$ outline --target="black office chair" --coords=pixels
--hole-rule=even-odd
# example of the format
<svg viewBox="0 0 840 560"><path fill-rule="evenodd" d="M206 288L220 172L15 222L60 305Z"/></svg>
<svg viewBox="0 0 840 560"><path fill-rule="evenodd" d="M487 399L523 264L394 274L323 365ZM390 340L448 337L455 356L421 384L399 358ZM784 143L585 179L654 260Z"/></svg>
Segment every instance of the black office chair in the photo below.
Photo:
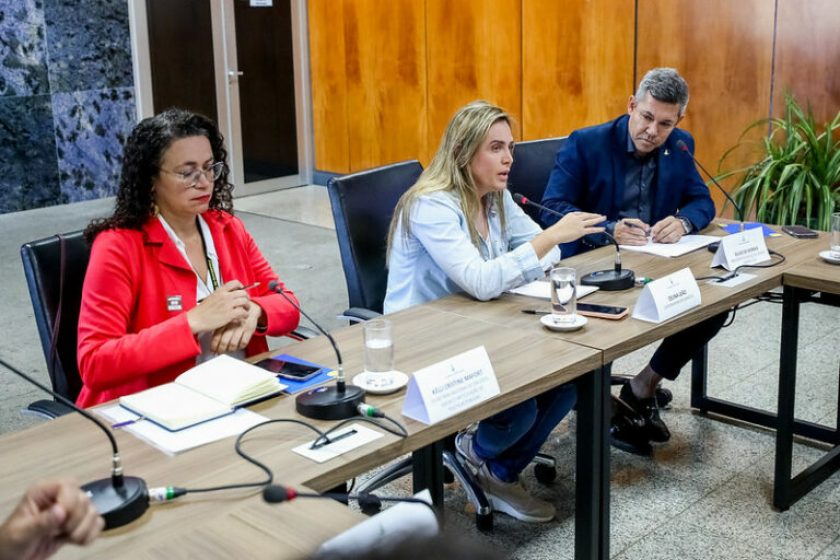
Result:
<svg viewBox="0 0 840 560"><path fill-rule="evenodd" d="M557 137L553 138L534 140L516 143L514 153L514 158L509 175L509 190L513 193L519 193L538 203L541 201L554 163L556 154L566 142L567 137ZM539 209L531 206L523 206L523 210L536 222L540 224Z"/></svg>
<svg viewBox="0 0 840 560"><path fill-rule="evenodd" d="M83 282L89 258L89 248L80 230L26 243L21 248L21 256L40 340L53 390L71 401L75 401L82 387L82 383L76 361L77 329ZM30 404L24 411L48 418L53 418L73 411L68 407L54 400L39 400Z"/></svg>
<svg viewBox="0 0 840 560"><path fill-rule="evenodd" d="M386 265L386 250L387 236L393 211L401 195L417 181L423 169L419 161L411 160L331 179L328 183L328 191L337 234L342 264L348 290L349 308L342 317L352 321L363 321L382 314L387 282Z"/></svg>
<svg viewBox="0 0 840 560"><path fill-rule="evenodd" d="M386 261L386 239L393 211L401 195L416 182L423 168L417 161L408 161L332 179L327 184L349 297L350 307L341 317L352 321L362 321L378 316L382 312L387 280ZM443 453L443 462L453 476L459 480L476 511L476 523L481 530L492 529L492 510L486 497L462 463L457 459L452 438L450 438ZM376 474L357 489L360 494L369 492L413 472L411 460L406 458ZM555 463L552 457L541 455L535 459L535 472L539 480L550 483L556 476Z"/></svg>
<svg viewBox="0 0 840 560"><path fill-rule="evenodd" d="M21 248L21 256L40 340L46 361L52 389L64 397L75 402L82 387L82 381L77 365L77 331L83 284L91 250L80 231L57 235L24 244ZM72 409L54 400L39 400L28 405L25 412L51 419L73 411ZM316 332L302 326L286 336L299 340L316 336Z"/></svg>

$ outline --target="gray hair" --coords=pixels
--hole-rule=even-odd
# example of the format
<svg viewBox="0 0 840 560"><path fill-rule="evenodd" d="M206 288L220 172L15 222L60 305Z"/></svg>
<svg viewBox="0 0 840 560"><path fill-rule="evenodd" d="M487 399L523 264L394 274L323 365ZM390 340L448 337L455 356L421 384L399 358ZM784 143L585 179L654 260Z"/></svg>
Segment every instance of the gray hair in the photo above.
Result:
<svg viewBox="0 0 840 560"><path fill-rule="evenodd" d="M653 98L663 103L678 104L680 117L684 114L689 98L688 84L679 74L675 68L654 68L647 72L640 82L635 97L639 100L643 99L646 93L650 93Z"/></svg>

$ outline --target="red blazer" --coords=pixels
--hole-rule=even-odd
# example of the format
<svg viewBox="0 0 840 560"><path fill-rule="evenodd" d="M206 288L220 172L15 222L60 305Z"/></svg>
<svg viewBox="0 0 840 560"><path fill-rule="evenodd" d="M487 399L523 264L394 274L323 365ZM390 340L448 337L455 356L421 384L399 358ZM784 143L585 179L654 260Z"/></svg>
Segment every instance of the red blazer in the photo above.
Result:
<svg viewBox="0 0 840 560"><path fill-rule="evenodd" d="M78 363L83 385L76 404L87 407L171 381L181 373L194 366L201 347L188 324L186 312L196 306L196 275L165 231L157 218L151 218L141 230L121 229L103 231L95 238L84 283L78 329ZM224 282L238 280L245 285L260 282L259 286L249 290L250 297L264 309L268 322L266 335L280 336L297 328L300 313L280 295L269 293L268 282L278 279L239 219L225 212L211 210L202 215L211 232ZM247 356L268 350L265 338L255 333L246 349ZM294 296L289 290L284 292L294 300Z"/></svg>

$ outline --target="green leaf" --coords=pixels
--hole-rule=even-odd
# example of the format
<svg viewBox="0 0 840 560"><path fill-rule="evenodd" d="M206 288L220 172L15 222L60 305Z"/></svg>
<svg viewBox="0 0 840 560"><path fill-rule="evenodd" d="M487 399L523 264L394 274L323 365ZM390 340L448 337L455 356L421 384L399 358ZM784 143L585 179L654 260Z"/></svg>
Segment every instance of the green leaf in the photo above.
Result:
<svg viewBox="0 0 840 560"><path fill-rule="evenodd" d="M785 97L784 116L758 120L747 126L740 136L737 144L725 151L718 164L718 180L734 177L733 197L747 214L755 214L756 219L777 224L800 223L821 229L828 229L831 213L840 206L840 111L830 122L818 124L810 107L803 109L789 92ZM726 162L738 148L760 150L762 154L754 164L727 170ZM750 130L760 126L767 127L769 132L759 141L745 139Z"/></svg>

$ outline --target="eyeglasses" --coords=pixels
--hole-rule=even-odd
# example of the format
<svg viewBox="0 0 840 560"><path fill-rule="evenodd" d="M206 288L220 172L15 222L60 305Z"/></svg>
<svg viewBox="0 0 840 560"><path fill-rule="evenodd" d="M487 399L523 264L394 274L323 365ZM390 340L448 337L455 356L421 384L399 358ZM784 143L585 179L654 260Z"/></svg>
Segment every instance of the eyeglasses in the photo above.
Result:
<svg viewBox="0 0 840 560"><path fill-rule="evenodd" d="M220 176L225 166L225 162L217 162L205 169L197 169L189 171L179 172L170 171L163 169L158 170L173 175L178 178L185 188L192 188L196 186L203 175L211 184Z"/></svg>

